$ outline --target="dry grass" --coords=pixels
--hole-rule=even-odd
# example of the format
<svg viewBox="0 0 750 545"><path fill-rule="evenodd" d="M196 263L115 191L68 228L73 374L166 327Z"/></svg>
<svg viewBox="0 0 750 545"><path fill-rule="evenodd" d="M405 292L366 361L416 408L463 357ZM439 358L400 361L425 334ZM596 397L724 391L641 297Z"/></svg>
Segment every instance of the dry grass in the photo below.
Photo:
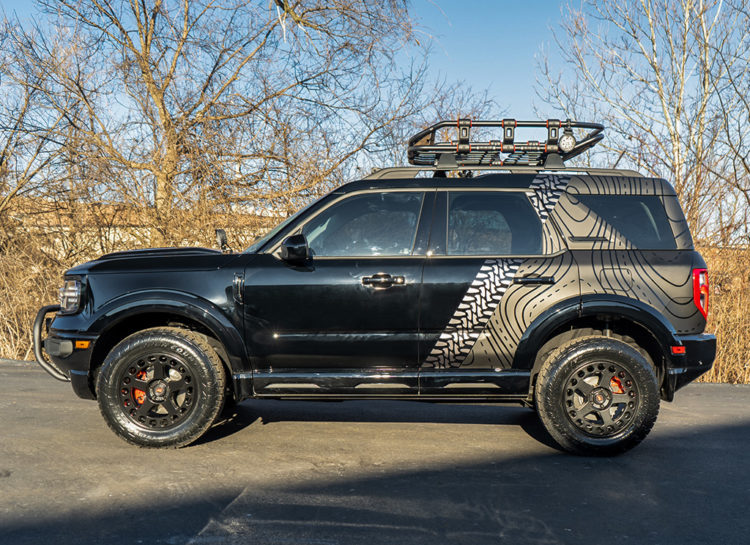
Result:
<svg viewBox="0 0 750 545"><path fill-rule="evenodd" d="M0 300L4 303L0 317L0 358L21 359L32 359L31 336L31 325L36 312L41 305L55 303L63 271L76 263L96 257L98 244L92 244L84 251L69 252L71 241L62 240L59 236L29 236L28 232L6 238L0 252ZM708 331L716 333L718 342L718 354L713 369L700 380L706 382L750 383L750 297L750 249L734 249L702 248L701 252L706 260L710 271L711 293ZM209 236L203 224L193 225L195 235L193 243L212 244L207 240L195 240ZM247 236L233 239L237 247L245 246Z"/></svg>
<svg viewBox="0 0 750 545"><path fill-rule="evenodd" d="M38 309L45 304L51 304L57 301L57 290L60 286L63 271L67 268L66 264L49 259L37 250L26 248L19 244L12 248L3 248L3 252L0 256L0 301L2 301L2 311L0 315L0 358L21 359L32 359L31 335L32 323Z"/></svg>
<svg viewBox="0 0 750 545"><path fill-rule="evenodd" d="M709 317L707 331L717 335L717 357L713 369L699 380L706 382L722 382L738 384L746 384L750 383L750 288L750 250L743 249L700 248L701 252L708 265L710 282Z"/></svg>

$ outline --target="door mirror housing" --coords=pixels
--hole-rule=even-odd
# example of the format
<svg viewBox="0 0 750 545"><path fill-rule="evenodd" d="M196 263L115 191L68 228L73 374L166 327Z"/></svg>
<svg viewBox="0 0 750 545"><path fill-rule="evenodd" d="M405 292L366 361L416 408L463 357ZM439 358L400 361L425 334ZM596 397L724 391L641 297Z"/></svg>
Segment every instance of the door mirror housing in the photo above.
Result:
<svg viewBox="0 0 750 545"><path fill-rule="evenodd" d="M306 238L303 234L296 234L288 237L282 242L281 249L281 257L283 260L293 264L304 264L310 257L310 250Z"/></svg>
<svg viewBox="0 0 750 545"><path fill-rule="evenodd" d="M223 253L230 253L231 249L228 245L228 241L226 233L224 229L215 229L215 232L217 244Z"/></svg>

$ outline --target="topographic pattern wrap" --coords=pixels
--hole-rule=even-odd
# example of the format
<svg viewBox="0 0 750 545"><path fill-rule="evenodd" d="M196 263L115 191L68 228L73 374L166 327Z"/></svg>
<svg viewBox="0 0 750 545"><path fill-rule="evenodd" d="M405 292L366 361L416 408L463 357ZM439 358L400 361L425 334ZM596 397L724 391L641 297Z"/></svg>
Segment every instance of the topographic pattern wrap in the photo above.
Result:
<svg viewBox="0 0 750 545"><path fill-rule="evenodd" d="M446 328L440 335L435 345L423 363L423 366L437 368L460 367L471 351L497 309L505 293L511 285L516 274L524 259L505 258L486 259L453 315ZM570 179L566 176L546 175L538 175L529 187L534 191L528 196L544 225ZM551 247L546 241L545 248Z"/></svg>

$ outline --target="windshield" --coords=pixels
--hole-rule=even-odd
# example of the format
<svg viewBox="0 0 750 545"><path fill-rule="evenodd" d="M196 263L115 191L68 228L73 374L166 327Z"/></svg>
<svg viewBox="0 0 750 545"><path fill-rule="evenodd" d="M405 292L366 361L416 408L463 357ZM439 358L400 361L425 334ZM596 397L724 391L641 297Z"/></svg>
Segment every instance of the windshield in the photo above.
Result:
<svg viewBox="0 0 750 545"><path fill-rule="evenodd" d="M288 226L302 214L318 201L314 201L298 211L278 225L262 237L256 239L245 251L245 253L255 253L271 239Z"/></svg>

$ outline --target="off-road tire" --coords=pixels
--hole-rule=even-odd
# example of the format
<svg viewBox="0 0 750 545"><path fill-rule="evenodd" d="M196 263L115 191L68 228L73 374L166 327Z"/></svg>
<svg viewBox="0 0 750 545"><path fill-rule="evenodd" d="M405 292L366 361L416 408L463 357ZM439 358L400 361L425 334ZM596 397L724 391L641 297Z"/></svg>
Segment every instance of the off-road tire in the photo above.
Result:
<svg viewBox="0 0 750 545"><path fill-rule="evenodd" d="M161 327L140 331L124 339L111 350L101 367L96 386L98 403L102 414L110 428L125 441L141 447L154 448L176 448L190 444L202 436L215 421L224 404L226 377L220 358L203 336L185 329L169 327Z"/></svg>
<svg viewBox="0 0 750 545"><path fill-rule="evenodd" d="M547 356L540 370L535 387L535 403L540 419L551 436L565 450L574 454L606 456L620 454L639 444L648 434L653 426L659 412L659 398L656 374L652 366L637 349L622 341L604 336L587 336L573 339L563 344Z"/></svg>

